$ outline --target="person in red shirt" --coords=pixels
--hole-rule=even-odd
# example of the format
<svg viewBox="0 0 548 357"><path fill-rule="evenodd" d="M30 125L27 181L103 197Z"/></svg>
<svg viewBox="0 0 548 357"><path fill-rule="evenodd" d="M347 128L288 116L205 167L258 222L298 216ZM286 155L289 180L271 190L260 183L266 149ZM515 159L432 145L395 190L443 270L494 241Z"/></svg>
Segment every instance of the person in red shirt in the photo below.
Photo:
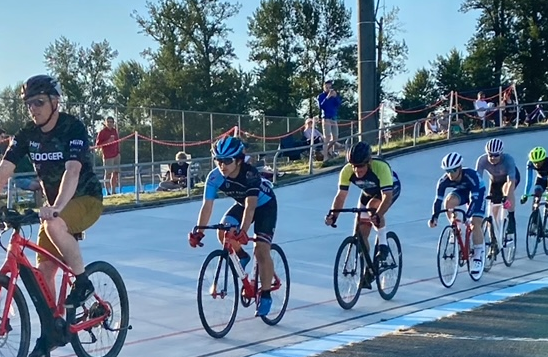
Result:
<svg viewBox="0 0 548 357"><path fill-rule="evenodd" d="M114 194L116 193L116 188L118 185L119 167L121 159L120 152L119 143L117 142L119 138L118 132L115 126L114 118L110 116L106 118L105 126L99 133L96 140L96 145L100 147L103 155L103 165L106 166L104 179L107 195Z"/></svg>

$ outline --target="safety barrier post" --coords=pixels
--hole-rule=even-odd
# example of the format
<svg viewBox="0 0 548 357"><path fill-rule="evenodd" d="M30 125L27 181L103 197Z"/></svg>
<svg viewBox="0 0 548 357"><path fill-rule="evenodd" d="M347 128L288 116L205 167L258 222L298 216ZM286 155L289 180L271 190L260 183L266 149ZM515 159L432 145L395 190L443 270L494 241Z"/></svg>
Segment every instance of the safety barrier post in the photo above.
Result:
<svg viewBox="0 0 548 357"><path fill-rule="evenodd" d="M516 123L515 128L517 129L519 125L520 117L520 111L518 95L515 83L516 82L512 83L512 88L514 93L516 109Z"/></svg>
<svg viewBox="0 0 548 357"><path fill-rule="evenodd" d="M448 124L447 139L450 139L451 137L452 121L453 105L456 98L454 97L456 94L456 92L452 91L450 93L449 105Z"/></svg>
<svg viewBox="0 0 548 357"><path fill-rule="evenodd" d="M502 106L503 102L503 98L502 94L503 94L502 90L502 86L499 86L499 106L498 104L499 110L499 127L502 128L503 126L503 108ZM506 104L505 101L504 104Z"/></svg>
<svg viewBox="0 0 548 357"><path fill-rule="evenodd" d="M134 136L134 141L135 147L134 154L135 176L135 200L138 205L140 198L140 184L141 186L140 177L140 169L138 165L139 161L138 146L138 131L135 131Z"/></svg>

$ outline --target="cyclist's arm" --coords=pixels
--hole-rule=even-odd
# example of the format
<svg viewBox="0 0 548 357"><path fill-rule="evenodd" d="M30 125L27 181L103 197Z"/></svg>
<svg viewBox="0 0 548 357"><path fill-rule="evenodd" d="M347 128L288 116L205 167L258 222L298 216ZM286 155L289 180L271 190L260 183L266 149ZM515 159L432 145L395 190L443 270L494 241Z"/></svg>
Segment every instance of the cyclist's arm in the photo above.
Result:
<svg viewBox="0 0 548 357"><path fill-rule="evenodd" d="M71 127L71 135L67 142L69 151L67 160L65 163L65 171L61 179L57 196L53 205L57 210L62 211L75 194L78 185L82 163L86 160L89 153L89 144L87 131L83 123L77 120Z"/></svg>
<svg viewBox="0 0 548 357"><path fill-rule="evenodd" d="M207 225L211 217L213 205L214 200L212 200L204 199L201 207L199 212L197 225L199 226L203 226ZM203 232L203 229L198 231Z"/></svg>
<svg viewBox="0 0 548 357"><path fill-rule="evenodd" d="M477 176L473 174L468 175L470 181L469 184L471 188L470 190L471 200L466 213L466 217L470 218L472 216L472 212L474 211L476 206L480 206L484 204L485 196L485 185L478 172Z"/></svg>
<svg viewBox="0 0 548 357"><path fill-rule="evenodd" d="M505 162L507 173L507 181L510 182L515 182L516 180L516 167L514 159L508 155L507 156Z"/></svg>
<svg viewBox="0 0 548 357"><path fill-rule="evenodd" d="M441 210L442 204L444 197L445 191L447 187L446 183L447 179L445 175L439 179L439 180L437 184L436 191L436 196L433 204L432 213L433 216L437 215L437 213Z"/></svg>
<svg viewBox="0 0 548 357"><path fill-rule="evenodd" d="M249 229L252 223L256 207L257 207L258 197L260 192L260 188L262 181L261 176L257 170L254 168L249 170L246 174L246 183L248 188L246 191L246 196L244 210L240 226L240 230L247 232Z"/></svg>
<svg viewBox="0 0 548 357"><path fill-rule="evenodd" d="M486 154L482 155L477 159L475 170L479 173L480 177L483 177L483 175L485 168L485 155Z"/></svg>
<svg viewBox="0 0 548 357"><path fill-rule="evenodd" d="M224 182L224 178L220 174L217 168L209 173L206 179L206 182L204 190L203 199L202 205L199 212L197 226L203 226L207 225L211 217L213 207L213 203L217 196L217 192L220 185ZM204 232L201 229L200 232Z"/></svg>
<svg viewBox="0 0 548 357"><path fill-rule="evenodd" d="M7 160L2 160L0 163L0 187L4 188L7 184L9 179L13 174L16 167L17 166L13 163Z"/></svg>
<svg viewBox="0 0 548 357"><path fill-rule="evenodd" d="M532 185L534 172L533 166L531 162L529 160L526 165L526 181L523 195L528 195L530 191Z"/></svg>
<svg viewBox="0 0 548 357"><path fill-rule="evenodd" d="M0 188L4 188L7 184L9 179L13 174L15 170L16 166L23 157L28 154L28 141L24 139L27 137L19 131L11 140L9 145L0 163Z"/></svg>
<svg viewBox="0 0 548 357"><path fill-rule="evenodd" d="M334 198L331 209L339 209L343 208L343 206L347 197L350 184L350 178L353 172L351 165L348 164L342 168L340 172L339 177L339 181L338 183L339 187L337 192ZM339 213L333 213L333 217L338 217Z"/></svg>
<svg viewBox="0 0 548 357"><path fill-rule="evenodd" d="M378 162L375 173L379 179L379 183L382 195L381 203L377 209L377 214L381 216L385 214L388 210L392 202L393 194L393 178L392 171L389 165L383 162Z"/></svg>

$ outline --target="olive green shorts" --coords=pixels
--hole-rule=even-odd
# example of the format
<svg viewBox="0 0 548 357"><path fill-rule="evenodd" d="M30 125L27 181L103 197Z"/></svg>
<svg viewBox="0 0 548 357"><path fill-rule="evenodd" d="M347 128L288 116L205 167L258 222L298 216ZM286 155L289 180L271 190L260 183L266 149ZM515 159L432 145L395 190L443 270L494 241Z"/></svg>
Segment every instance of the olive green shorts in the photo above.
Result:
<svg viewBox="0 0 548 357"><path fill-rule="evenodd" d="M73 234L80 233L89 228L99 219L103 211L103 204L101 200L95 197L89 196L80 196L72 199L60 213L59 216L64 221L68 228L68 233ZM50 238L46 233L43 225L40 225L38 235L37 244L56 257L62 260L62 257L58 249ZM37 264L48 259L41 254L37 254Z"/></svg>

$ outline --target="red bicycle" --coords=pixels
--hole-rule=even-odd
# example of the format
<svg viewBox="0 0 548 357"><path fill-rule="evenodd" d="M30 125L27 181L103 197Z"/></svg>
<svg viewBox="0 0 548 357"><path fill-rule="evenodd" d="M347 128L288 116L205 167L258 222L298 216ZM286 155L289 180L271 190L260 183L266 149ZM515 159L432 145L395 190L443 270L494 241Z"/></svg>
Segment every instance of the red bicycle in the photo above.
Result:
<svg viewBox="0 0 548 357"><path fill-rule="evenodd" d="M0 305L3 309L0 313L0 350L3 354L21 357L27 357L31 338L31 324L28 306L24 296L17 282L20 277L37 311L43 331L48 331L47 340L58 346L63 346L70 342L77 356L82 357L98 356L116 357L122 349L129 329L129 305L127 291L121 276L113 266L108 263L101 261L90 263L85 269L96 289L96 293L82 307L65 309L64 305L68 290L73 283L74 275L68 265L25 237L21 227L38 222L38 213L28 209L24 214L3 208L0 213L0 236L11 228L13 231L7 248L0 242L0 246L7 252L6 259L0 269L0 299L4 300ZM62 281L57 303L48 288L41 272L30 263L24 252L25 248L44 255L62 270ZM101 274L111 280L116 290L107 294L103 289L107 286L105 280L96 280ZM101 296L109 296L109 300L101 298L97 290L101 289ZM83 235L77 234L74 238L78 239ZM106 342L106 346L97 344ZM14 341L19 335L19 341Z"/></svg>
<svg viewBox="0 0 548 357"><path fill-rule="evenodd" d="M246 309L253 303L257 304L260 298L261 292L258 276L259 271L256 259L253 266L254 271L250 280L232 246L231 241L237 238L229 231L238 227L233 225L218 224L209 226L194 226L194 232L200 229L224 230L223 249L215 250L209 254L202 265L198 279L197 296L199 315L202 324L207 333L214 338L222 338L228 333L234 324L238 308L238 299ZM286 257L281 247L273 243L271 247L271 254L274 264L274 277L271 286L271 295L273 302L270 315L260 317L267 325L276 325L282 319L287 307L290 289L290 282L289 269ZM204 304L211 302L220 305L229 300L229 306L224 308L216 306L218 309L207 315ZM256 241L249 237L244 241L239 242L245 245L249 241ZM238 286L238 279L242 280L242 287L240 292ZM229 312L229 317L223 318L222 316L224 311ZM277 260L281 260L282 267L277 268ZM212 268L212 272L208 272L208 268Z"/></svg>
<svg viewBox="0 0 548 357"><path fill-rule="evenodd" d="M466 219L464 222L466 229L464 239L461 231L460 224L463 221L457 218L456 214L460 212L464 218L466 214L464 210L456 208L440 210L437 215L448 211L452 216L451 223L445 227L439 237L437 251L437 260L438 274L441 282L445 287L450 288L454 283L458 274L458 269L466 264L468 272L472 280L477 281L482 277L483 270L476 274L472 274L470 267L472 250L471 247L471 240L472 230L470 222ZM485 234L489 234L484 220L482 230Z"/></svg>

